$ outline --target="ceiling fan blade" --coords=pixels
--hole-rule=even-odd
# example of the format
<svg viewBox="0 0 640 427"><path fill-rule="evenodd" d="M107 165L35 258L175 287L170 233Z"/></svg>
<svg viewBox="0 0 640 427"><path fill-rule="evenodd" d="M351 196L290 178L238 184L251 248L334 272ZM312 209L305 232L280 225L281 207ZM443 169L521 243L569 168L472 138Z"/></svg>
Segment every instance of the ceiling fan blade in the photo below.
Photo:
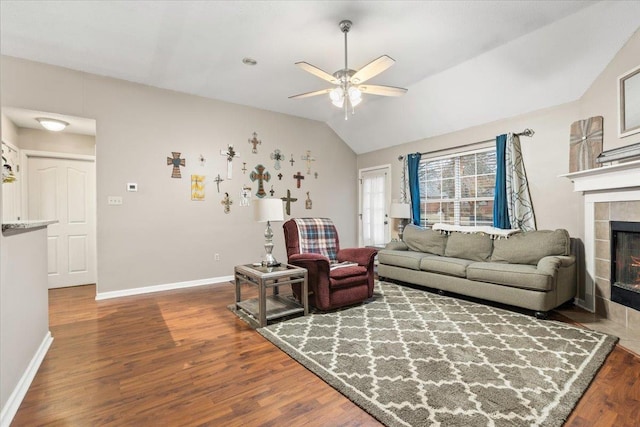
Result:
<svg viewBox="0 0 640 427"><path fill-rule="evenodd" d="M385 54L364 66L351 77L351 82L354 84L359 84L363 83L369 79L381 73L390 67L395 63L395 60Z"/></svg>
<svg viewBox="0 0 640 427"><path fill-rule="evenodd" d="M329 89L325 89L304 93L300 94L291 96L289 96L289 99L298 99L315 96L329 93L332 89L333 88L327 88Z"/></svg>
<svg viewBox="0 0 640 427"><path fill-rule="evenodd" d="M378 85L361 85L357 88L363 93L376 95L387 96L400 96L406 93L408 89L398 87Z"/></svg>
<svg viewBox="0 0 640 427"><path fill-rule="evenodd" d="M338 79L332 75L319 68L312 65L306 62L302 61L294 64L300 68L322 79L335 84L339 83Z"/></svg>

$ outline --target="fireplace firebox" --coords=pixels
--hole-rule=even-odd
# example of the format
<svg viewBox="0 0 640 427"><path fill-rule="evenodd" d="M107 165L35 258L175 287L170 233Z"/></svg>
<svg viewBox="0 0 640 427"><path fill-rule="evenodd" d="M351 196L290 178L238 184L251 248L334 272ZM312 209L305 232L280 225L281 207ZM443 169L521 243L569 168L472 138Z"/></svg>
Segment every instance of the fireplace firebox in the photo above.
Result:
<svg viewBox="0 0 640 427"><path fill-rule="evenodd" d="M640 311L640 222L610 221L610 227L611 233L610 237L611 247L611 300L618 303Z"/></svg>

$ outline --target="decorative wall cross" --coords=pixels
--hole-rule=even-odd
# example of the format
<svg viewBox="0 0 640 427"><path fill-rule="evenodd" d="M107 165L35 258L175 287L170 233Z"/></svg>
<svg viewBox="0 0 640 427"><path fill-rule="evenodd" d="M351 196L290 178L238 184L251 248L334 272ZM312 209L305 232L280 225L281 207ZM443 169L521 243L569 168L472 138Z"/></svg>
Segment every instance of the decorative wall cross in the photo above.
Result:
<svg viewBox="0 0 640 427"><path fill-rule="evenodd" d="M243 169L242 167L243 174L246 174L247 169L246 168L246 162L243 162Z"/></svg>
<svg viewBox="0 0 640 427"><path fill-rule="evenodd" d="M285 158L283 154L282 155L279 149L275 149L273 153L271 153L270 158L275 161L274 167L277 171L281 168L280 161L284 160Z"/></svg>
<svg viewBox="0 0 640 427"><path fill-rule="evenodd" d="M255 167L255 171L250 172L250 178L252 182L258 180L258 186L259 184L258 190L256 194L257 197L262 198L266 196L266 193L264 189L264 181L269 181L271 177L270 172L265 172L265 167L260 164Z"/></svg>
<svg viewBox="0 0 640 427"><path fill-rule="evenodd" d="M269 192L271 196L272 198L275 192L274 188L273 190L273 185L272 185L270 190Z"/></svg>
<svg viewBox="0 0 640 427"><path fill-rule="evenodd" d="M292 201L293 202L295 202L299 199L295 198L293 198L292 199L290 190L287 190L287 197L282 197L281 200L283 200L285 203L285 210L287 215L290 215L290 210Z"/></svg>
<svg viewBox="0 0 640 427"><path fill-rule="evenodd" d="M196 201L203 201L205 197L205 175L191 175L191 200Z"/></svg>
<svg viewBox="0 0 640 427"><path fill-rule="evenodd" d="M218 174L216 178L214 179L214 183L215 181L217 185L217 190L219 194L220 192L219 184L225 180L220 177L220 174Z"/></svg>
<svg viewBox="0 0 640 427"><path fill-rule="evenodd" d="M221 149L220 154L227 157L227 179L232 179L232 162L235 157L240 157L238 153L234 150L233 145L229 144L227 150L222 150Z"/></svg>
<svg viewBox="0 0 640 427"><path fill-rule="evenodd" d="M293 178L297 180L297 188L301 188L301 180L305 179L304 175L300 175L302 174L299 172L295 175L293 175Z"/></svg>
<svg viewBox="0 0 640 427"><path fill-rule="evenodd" d="M221 203L224 207L224 213L226 214L230 213L230 205L234 204L233 203L233 202L226 191L225 194L225 196L221 202Z"/></svg>
<svg viewBox="0 0 640 427"><path fill-rule="evenodd" d="M311 151L307 150L306 155L301 157L302 160L306 160L307 164L307 174L310 174L311 172L311 162L317 160L311 156Z"/></svg>
<svg viewBox="0 0 640 427"><path fill-rule="evenodd" d="M257 139L257 134L255 131L253 134L253 138L248 140L249 143L253 145L252 149L252 153L256 154L258 152L257 149L257 145L260 145L262 141Z"/></svg>
<svg viewBox="0 0 640 427"><path fill-rule="evenodd" d="M180 152L172 152L172 157L167 157L167 165L171 165L173 166L171 178L181 178L181 173L179 167L182 166L186 166L186 159L180 159Z"/></svg>
<svg viewBox="0 0 640 427"><path fill-rule="evenodd" d="M314 174L316 180L318 177L318 172L316 172Z"/></svg>
<svg viewBox="0 0 640 427"><path fill-rule="evenodd" d="M281 180L283 176L282 173L280 173L276 176L278 176L279 180Z"/></svg>
<svg viewBox="0 0 640 427"><path fill-rule="evenodd" d="M291 159L289 161L292 167L294 166L292 165L296 162L295 161L293 157L293 154L291 154Z"/></svg>

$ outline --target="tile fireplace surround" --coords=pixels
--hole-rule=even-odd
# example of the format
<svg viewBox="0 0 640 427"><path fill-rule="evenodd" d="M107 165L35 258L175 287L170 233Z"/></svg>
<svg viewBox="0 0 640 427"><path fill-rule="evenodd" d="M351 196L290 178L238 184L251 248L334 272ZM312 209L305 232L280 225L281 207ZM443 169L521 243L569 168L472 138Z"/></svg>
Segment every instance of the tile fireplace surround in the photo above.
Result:
<svg viewBox="0 0 640 427"><path fill-rule="evenodd" d="M579 290L576 305L596 314L595 318L603 321L605 331L620 336L622 345L626 335L635 343L631 347L636 353L640 352L640 312L611 301L610 266L610 221L640 221L640 160L571 173L563 176L573 181L574 191L584 193L584 237L585 275L583 288Z"/></svg>

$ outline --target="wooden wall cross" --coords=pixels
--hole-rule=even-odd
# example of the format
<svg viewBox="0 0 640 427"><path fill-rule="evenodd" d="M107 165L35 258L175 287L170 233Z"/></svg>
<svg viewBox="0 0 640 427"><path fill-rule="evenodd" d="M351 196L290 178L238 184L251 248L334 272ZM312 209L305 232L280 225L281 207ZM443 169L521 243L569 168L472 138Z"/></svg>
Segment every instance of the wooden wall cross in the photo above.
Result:
<svg viewBox="0 0 640 427"><path fill-rule="evenodd" d="M250 178L252 182L258 180L258 186L259 184L258 190L256 194L257 197L262 198L266 196L266 193L264 189L264 181L269 181L271 177L270 172L265 172L265 167L260 164L255 167L255 171L250 172Z"/></svg>
<svg viewBox="0 0 640 427"><path fill-rule="evenodd" d="M295 162L294 157L293 159L293 154L291 154L291 159L289 161L292 167L293 167L293 166Z"/></svg>
<svg viewBox="0 0 640 427"><path fill-rule="evenodd" d="M218 193L220 193L220 189L219 184L225 180L220 177L220 174L218 174L216 178L214 179L214 183L215 181L217 185L217 189Z"/></svg>
<svg viewBox="0 0 640 427"><path fill-rule="evenodd" d="M307 164L307 174L311 174L311 162L317 160L311 156L311 151L307 150L306 152L306 156L301 156L302 161L303 160L306 160Z"/></svg>
<svg viewBox="0 0 640 427"><path fill-rule="evenodd" d="M301 188L301 180L305 179L305 178L299 171L297 174L293 175L293 178L297 180L297 188Z"/></svg>
<svg viewBox="0 0 640 427"><path fill-rule="evenodd" d="M221 149L220 154L227 157L227 179L232 179L232 162L235 157L240 157L238 153L234 150L233 145L229 144L227 150L222 150Z"/></svg>
<svg viewBox="0 0 640 427"><path fill-rule="evenodd" d="M285 203L285 208L286 214L290 216L291 208L291 202L295 202L299 199L295 198L293 198L292 199L290 190L287 190L287 197L283 197L281 198Z"/></svg>
<svg viewBox="0 0 640 427"><path fill-rule="evenodd" d="M233 202L230 198L228 193L226 192L225 191L225 196L221 202L221 203L224 207L224 213L226 214L230 213L230 205L234 204L233 203Z"/></svg>
<svg viewBox="0 0 640 427"><path fill-rule="evenodd" d="M256 154L257 152L257 145L260 145L262 141L257 139L257 134L255 131L253 134L253 138L248 140L249 143L253 145L252 149L252 153Z"/></svg>
<svg viewBox="0 0 640 427"><path fill-rule="evenodd" d="M182 166L186 166L186 159L180 159L180 152L172 152L172 157L167 157L167 165L171 165L173 166L171 178L181 178L181 173L179 167Z"/></svg>

